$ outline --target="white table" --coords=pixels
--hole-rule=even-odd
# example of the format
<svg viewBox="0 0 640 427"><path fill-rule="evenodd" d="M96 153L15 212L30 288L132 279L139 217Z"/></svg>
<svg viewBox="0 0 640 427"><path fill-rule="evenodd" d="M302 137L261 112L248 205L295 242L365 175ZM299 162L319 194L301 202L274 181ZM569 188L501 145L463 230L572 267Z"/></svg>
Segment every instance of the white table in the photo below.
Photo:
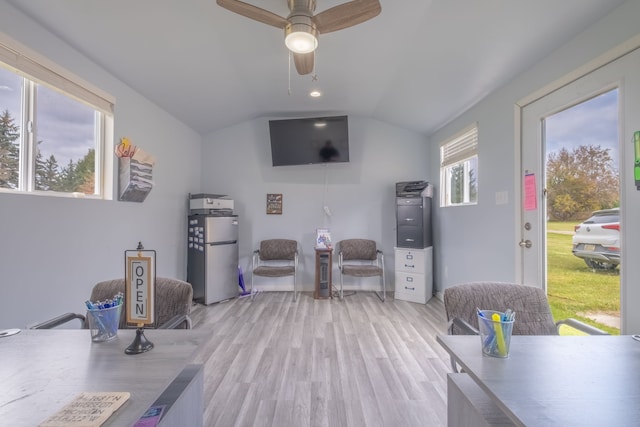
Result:
<svg viewBox="0 0 640 427"><path fill-rule="evenodd" d="M627 336L512 336L510 354L506 360L482 355L478 336L438 336L437 340L475 382L495 405L517 426L636 426L640 424L640 343ZM461 403L449 401L449 406Z"/></svg>
<svg viewBox="0 0 640 427"><path fill-rule="evenodd" d="M131 393L130 399L110 417L104 426L130 426L151 406L157 402L173 404L163 420L185 413L193 417L193 425L202 425L203 394L202 365L189 365L194 352L202 340L203 332L188 330L145 330L145 336L156 346L151 351L136 355L125 355L124 350L133 340L136 330L120 330L116 339L109 342L91 343L89 330L24 330L13 336L0 338L0 424L10 426L36 426L63 407L83 391L126 391ZM186 399L180 397L186 393L190 396Z"/></svg>

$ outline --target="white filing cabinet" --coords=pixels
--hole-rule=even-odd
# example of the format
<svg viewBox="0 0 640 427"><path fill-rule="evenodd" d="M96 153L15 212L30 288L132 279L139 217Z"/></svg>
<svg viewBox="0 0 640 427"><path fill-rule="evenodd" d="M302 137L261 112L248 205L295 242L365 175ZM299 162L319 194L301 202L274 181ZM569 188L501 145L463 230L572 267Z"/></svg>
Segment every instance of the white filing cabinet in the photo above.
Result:
<svg viewBox="0 0 640 427"><path fill-rule="evenodd" d="M432 296L433 290L432 255L432 247L419 249L407 248L395 248L395 299L408 301L425 304Z"/></svg>

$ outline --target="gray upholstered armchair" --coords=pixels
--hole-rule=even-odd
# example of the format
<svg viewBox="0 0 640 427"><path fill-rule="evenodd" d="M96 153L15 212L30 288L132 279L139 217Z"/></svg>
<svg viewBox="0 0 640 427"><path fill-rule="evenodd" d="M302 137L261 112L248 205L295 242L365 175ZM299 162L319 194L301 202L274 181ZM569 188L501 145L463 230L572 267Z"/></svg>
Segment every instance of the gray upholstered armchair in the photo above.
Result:
<svg viewBox="0 0 640 427"><path fill-rule="evenodd" d="M384 259L383 252L376 247L375 241L366 239L346 239L339 242L338 247L338 264L340 272L340 299L342 300L344 296L344 289L343 276L364 277L375 277L379 276L381 280L382 291L376 293L380 299L384 302L386 298L386 286L384 268Z"/></svg>
<svg viewBox="0 0 640 427"><path fill-rule="evenodd" d="M280 277L293 276L293 300L297 301L296 274L298 262L298 246L297 241L288 239L268 239L260 242L260 247L253 252L252 265L251 292L251 298L254 298L254 277L258 276L267 277Z"/></svg>
<svg viewBox="0 0 640 427"><path fill-rule="evenodd" d="M606 332L574 319L567 319L555 322L553 318L545 291L540 288L510 283L494 282L474 282L457 285L444 290L444 305L449 326L448 333L452 335L471 335L478 334L478 328L477 309L505 312L508 308L513 310L516 314L512 335L559 335L558 328L564 324L591 335L608 335ZM452 366L455 371L455 365L452 360Z"/></svg>
<svg viewBox="0 0 640 427"><path fill-rule="evenodd" d="M156 292L155 296L156 322L157 328L164 329L191 329L192 323L190 316L193 294L193 290L190 283L177 279L156 277ZM108 300L120 292L125 293L125 279L114 279L97 283L93 288L90 298L92 302ZM88 327L85 317L81 314L67 313L52 319L30 327L34 329L51 329L74 319L80 319L83 329ZM126 328L126 312L122 309L119 324L120 329Z"/></svg>

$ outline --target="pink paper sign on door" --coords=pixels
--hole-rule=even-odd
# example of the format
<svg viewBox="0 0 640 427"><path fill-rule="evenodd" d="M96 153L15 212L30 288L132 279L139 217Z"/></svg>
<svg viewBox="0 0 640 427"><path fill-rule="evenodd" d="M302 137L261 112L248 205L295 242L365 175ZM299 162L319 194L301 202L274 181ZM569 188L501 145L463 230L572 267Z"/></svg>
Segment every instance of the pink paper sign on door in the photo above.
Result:
<svg viewBox="0 0 640 427"><path fill-rule="evenodd" d="M524 190L525 194L524 201L524 209L528 211L535 210L537 209L537 198L536 183L535 174L531 173L525 175L524 184Z"/></svg>

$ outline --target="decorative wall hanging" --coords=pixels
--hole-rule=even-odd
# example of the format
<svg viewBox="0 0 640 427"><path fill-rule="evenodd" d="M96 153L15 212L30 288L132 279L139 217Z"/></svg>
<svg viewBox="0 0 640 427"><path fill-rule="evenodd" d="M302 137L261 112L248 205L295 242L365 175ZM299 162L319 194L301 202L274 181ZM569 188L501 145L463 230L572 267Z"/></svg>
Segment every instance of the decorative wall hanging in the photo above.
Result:
<svg viewBox="0 0 640 427"><path fill-rule="evenodd" d="M283 194L267 194L267 198L266 213L269 214L282 214L282 210Z"/></svg>

